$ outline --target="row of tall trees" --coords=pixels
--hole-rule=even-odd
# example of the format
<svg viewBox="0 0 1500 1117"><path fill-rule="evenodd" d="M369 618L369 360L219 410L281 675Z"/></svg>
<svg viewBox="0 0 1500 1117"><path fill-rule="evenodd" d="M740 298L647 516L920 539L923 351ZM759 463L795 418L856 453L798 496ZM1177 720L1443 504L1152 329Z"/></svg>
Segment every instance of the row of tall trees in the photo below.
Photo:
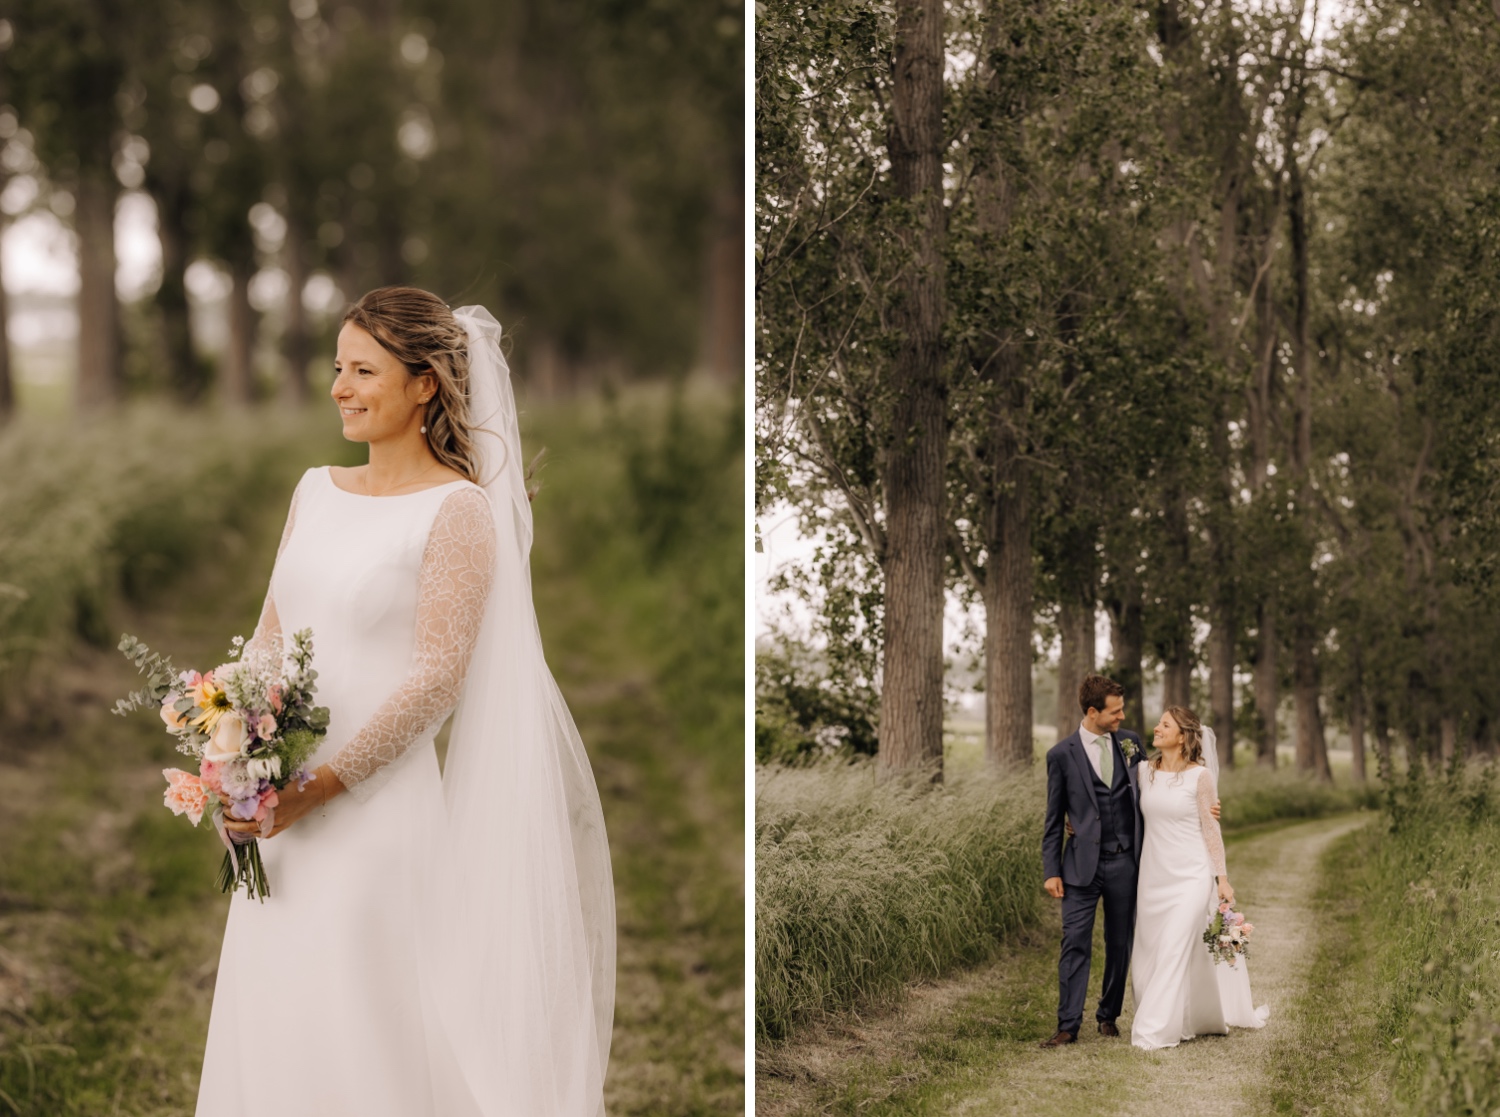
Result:
<svg viewBox="0 0 1500 1117"><path fill-rule="evenodd" d="M249 285L261 267L280 268L287 288L280 343L291 394L304 396L313 340L300 292L315 269L328 271L349 298L378 284L415 281L460 302L483 301L516 324L532 379L566 383L580 369L614 365L623 373L668 371L706 363L732 378L740 369L743 11L734 0L601 5L572 0L234 0L13 0L0 9L0 166L33 175L42 185L35 202L66 216L76 234L80 269L78 405L85 410L108 405L125 391L113 231L122 190L141 189L155 202L163 273L149 308L153 336L147 365L185 402L204 396L214 371L194 353L185 275L193 260L213 260L230 275L230 343L212 388L232 401L251 397L256 320ZM0 379L0 410L12 406L8 375Z"/></svg>
<svg viewBox="0 0 1500 1117"><path fill-rule="evenodd" d="M1290 696L1297 767L1328 777L1328 720L1348 726L1361 779L1367 739L1386 757L1397 739L1418 759L1493 745L1500 627L1494 583L1500 390L1493 359L1500 274L1494 266L1500 116L1487 90L1500 75L1500 21L1489 3L1365 1L1328 14L1312 2L968 0L802 5L769 0L757 25L757 506L790 500L821 533L819 560L803 577L821 604L817 690L879 693L879 757L883 768L941 770L944 599L956 591L982 606L988 756L997 764L1030 763L1033 720L1031 673L1040 634L1060 639L1060 725L1077 718L1070 686L1095 665L1121 679L1139 719L1147 668L1161 671L1165 704L1193 702L1196 675L1226 765L1246 737L1261 763L1275 764L1279 706ZM1111 621L1110 660L1098 664L1093 625L1101 609Z"/></svg>

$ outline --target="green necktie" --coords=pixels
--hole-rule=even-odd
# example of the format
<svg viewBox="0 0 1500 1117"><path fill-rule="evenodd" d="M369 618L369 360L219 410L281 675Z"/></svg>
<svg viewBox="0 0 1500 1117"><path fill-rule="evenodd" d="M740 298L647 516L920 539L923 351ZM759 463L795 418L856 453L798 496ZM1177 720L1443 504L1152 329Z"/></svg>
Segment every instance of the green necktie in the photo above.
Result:
<svg viewBox="0 0 1500 1117"><path fill-rule="evenodd" d="M1112 786L1112 765L1113 761L1111 739L1108 735L1097 737L1096 742L1100 750L1100 772L1102 780L1107 787Z"/></svg>

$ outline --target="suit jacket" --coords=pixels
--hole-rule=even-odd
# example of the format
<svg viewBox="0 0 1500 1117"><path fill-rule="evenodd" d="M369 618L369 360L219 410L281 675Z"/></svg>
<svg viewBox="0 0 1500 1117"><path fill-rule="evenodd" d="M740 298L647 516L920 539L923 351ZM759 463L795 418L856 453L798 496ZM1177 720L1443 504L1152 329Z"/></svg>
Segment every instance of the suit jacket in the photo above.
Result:
<svg viewBox="0 0 1500 1117"><path fill-rule="evenodd" d="M1085 886L1094 880L1102 842L1102 823L1095 795L1095 776L1078 730L1046 752L1047 797L1042 846L1044 878L1061 877L1065 885ZM1140 739L1133 731L1123 730L1110 734L1116 765L1124 765L1134 817L1134 832L1131 856L1138 866L1143 836L1143 820L1139 804L1138 766L1143 757ZM1119 747L1121 739L1135 742L1135 755L1127 761ZM1075 836L1065 843L1064 820L1072 822Z"/></svg>

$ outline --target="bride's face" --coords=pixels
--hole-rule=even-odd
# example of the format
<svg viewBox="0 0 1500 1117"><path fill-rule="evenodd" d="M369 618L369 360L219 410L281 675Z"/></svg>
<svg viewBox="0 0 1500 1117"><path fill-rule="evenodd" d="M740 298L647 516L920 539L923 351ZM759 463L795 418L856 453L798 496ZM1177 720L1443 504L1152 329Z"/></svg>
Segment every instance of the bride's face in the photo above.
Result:
<svg viewBox="0 0 1500 1117"><path fill-rule="evenodd" d="M339 333L335 365L336 375L330 394L339 407L345 439L362 442L379 442L419 431L422 421L422 407L433 391L430 377L412 375L402 362L381 346L367 331L352 323L346 323Z"/></svg>
<svg viewBox="0 0 1500 1117"><path fill-rule="evenodd" d="M1159 750L1165 748L1180 748L1182 744L1182 736L1181 729L1169 713L1164 712L1154 729L1153 744Z"/></svg>

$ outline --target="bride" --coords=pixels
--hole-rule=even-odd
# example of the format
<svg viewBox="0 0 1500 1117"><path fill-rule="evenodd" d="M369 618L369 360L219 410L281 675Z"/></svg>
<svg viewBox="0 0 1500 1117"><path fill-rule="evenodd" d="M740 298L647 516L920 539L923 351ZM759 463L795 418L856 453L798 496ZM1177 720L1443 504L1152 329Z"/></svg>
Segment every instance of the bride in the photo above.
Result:
<svg viewBox="0 0 1500 1117"><path fill-rule="evenodd" d="M333 1117L601 1117L614 997L615 934L612 880L599 800L587 756L543 656L529 586L531 519L514 400L496 321L480 306L452 311L433 294L410 288L381 288L349 309L340 330L333 391L347 439L369 443L368 466L309 469L295 490L259 625L245 655L280 657L284 636L308 627L313 633L319 702L332 712L311 782L286 787L264 833L252 822L227 824L243 834L261 833L270 899L233 898L220 959L197 1107L198 1117ZM432 738L455 705L457 711L441 776Z"/></svg>
<svg viewBox="0 0 1500 1117"><path fill-rule="evenodd" d="M1253 1007L1245 959L1233 965L1213 963L1202 937L1219 900L1233 902L1221 833L1211 809L1216 799L1217 760L1213 733L1186 707L1170 707L1155 727L1153 744L1158 751L1140 781L1140 806L1144 819L1144 838L1139 872L1131 980L1135 1007L1131 1033L1132 1045L1148 1049L1173 1046L1198 1034L1227 1034L1228 1026L1263 1027L1270 1009Z"/></svg>

